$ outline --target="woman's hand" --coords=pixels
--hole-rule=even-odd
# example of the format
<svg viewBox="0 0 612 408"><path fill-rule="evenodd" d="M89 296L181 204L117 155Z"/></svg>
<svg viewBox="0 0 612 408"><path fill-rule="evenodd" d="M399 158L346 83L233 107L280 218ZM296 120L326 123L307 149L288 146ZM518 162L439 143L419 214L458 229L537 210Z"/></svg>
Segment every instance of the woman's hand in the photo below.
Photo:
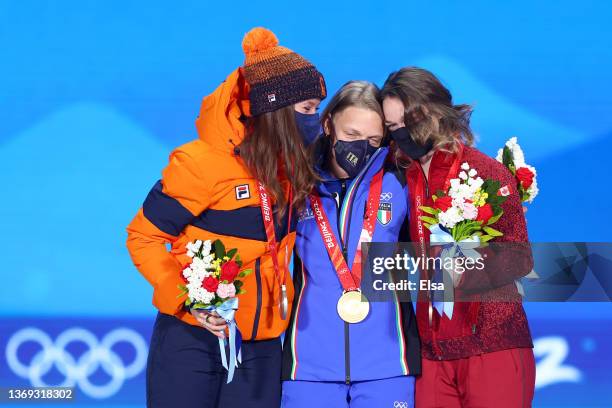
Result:
<svg viewBox="0 0 612 408"><path fill-rule="evenodd" d="M207 311L201 310L191 309L190 312L203 327L219 338L223 339L226 337L225 332L227 325L226 321L222 318L215 312L211 313Z"/></svg>

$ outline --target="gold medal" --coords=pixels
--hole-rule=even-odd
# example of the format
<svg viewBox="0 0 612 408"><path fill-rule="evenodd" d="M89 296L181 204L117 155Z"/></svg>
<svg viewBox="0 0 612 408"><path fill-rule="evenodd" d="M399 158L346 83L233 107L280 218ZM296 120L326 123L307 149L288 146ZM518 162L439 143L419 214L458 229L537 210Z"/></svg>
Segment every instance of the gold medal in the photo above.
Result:
<svg viewBox="0 0 612 408"><path fill-rule="evenodd" d="M288 299L287 294L286 285L283 284L281 288L281 293L280 312L282 320L286 320L287 319L288 307Z"/></svg>
<svg viewBox="0 0 612 408"><path fill-rule="evenodd" d="M337 305L337 311L341 319L349 323L358 323L364 320L368 316L370 307L368 299L359 291L350 291L344 292L342 296L339 299Z"/></svg>

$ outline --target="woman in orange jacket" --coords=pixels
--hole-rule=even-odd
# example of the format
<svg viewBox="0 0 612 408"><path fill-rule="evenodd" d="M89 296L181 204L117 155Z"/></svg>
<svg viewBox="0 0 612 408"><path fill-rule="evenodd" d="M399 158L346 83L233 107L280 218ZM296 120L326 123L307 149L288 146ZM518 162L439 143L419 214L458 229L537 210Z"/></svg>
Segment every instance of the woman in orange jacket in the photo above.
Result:
<svg viewBox="0 0 612 408"><path fill-rule="evenodd" d="M317 121L316 108L326 94L324 79L315 67L301 56L280 45L273 33L263 28L254 28L244 37L243 48L246 56L244 65L233 71L215 91L204 99L196 122L199 138L173 150L160 180L154 185L137 214L128 227L127 245L134 264L153 287L153 304L159 310L151 339L147 371L147 407L187 406L210 407L224 406L274 407L280 405L281 334L286 328L291 310L281 311L285 292L290 309L294 291L287 267L295 238L295 223L290 214L301 205L314 186L315 175L308 161L304 144L319 129L308 125ZM178 286L184 283L181 272L191 260L187 255L186 244L198 240L221 240L227 248L237 248L245 268L253 271L245 280L235 320L244 340L242 344L242 364L237 368L232 383L226 384L227 373L222 366L217 337L224 337L225 321L214 314L186 309ZM275 235L265 230L259 189L271 196Z"/></svg>

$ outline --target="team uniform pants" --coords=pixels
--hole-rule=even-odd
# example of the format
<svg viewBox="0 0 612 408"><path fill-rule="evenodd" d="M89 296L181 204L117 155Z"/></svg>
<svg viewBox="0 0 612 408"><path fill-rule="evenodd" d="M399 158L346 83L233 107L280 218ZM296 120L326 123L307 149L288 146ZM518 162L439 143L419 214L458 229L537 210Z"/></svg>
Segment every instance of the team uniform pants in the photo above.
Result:
<svg viewBox="0 0 612 408"><path fill-rule="evenodd" d="M531 407L535 385L535 362L532 348L518 348L489 353L456 360L438 361L423 359L422 364L422 376L417 379L416 386L416 408L526 408Z"/></svg>
<svg viewBox="0 0 612 408"><path fill-rule="evenodd" d="M414 377L408 376L401 376L392 378L366 381L358 381L348 384L341 382L293 381L284 381L282 393L282 408L310 408L315 407L338 408L369 408L378 407L401 408L414 408Z"/></svg>
<svg viewBox="0 0 612 408"><path fill-rule="evenodd" d="M147 408L174 408L178 407L201 408L274 408L280 406L281 390L281 345L280 338L258 341L247 341L242 343L242 362L236 370L231 384L226 384L227 372L222 366L218 339L205 329L188 324L173 316L159 313L156 319L150 343L146 377L147 399Z"/></svg>

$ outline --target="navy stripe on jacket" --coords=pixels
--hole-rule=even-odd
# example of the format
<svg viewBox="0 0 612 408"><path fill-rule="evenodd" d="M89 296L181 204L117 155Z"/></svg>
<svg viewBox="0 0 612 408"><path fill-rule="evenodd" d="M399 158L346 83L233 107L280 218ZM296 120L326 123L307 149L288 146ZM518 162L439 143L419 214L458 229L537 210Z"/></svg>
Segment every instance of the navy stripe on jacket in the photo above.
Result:
<svg viewBox="0 0 612 408"><path fill-rule="evenodd" d="M148 194L142 206L145 217L159 229L164 232L177 237L195 216L182 205L179 201L163 192L163 186L160 179L153 187Z"/></svg>

